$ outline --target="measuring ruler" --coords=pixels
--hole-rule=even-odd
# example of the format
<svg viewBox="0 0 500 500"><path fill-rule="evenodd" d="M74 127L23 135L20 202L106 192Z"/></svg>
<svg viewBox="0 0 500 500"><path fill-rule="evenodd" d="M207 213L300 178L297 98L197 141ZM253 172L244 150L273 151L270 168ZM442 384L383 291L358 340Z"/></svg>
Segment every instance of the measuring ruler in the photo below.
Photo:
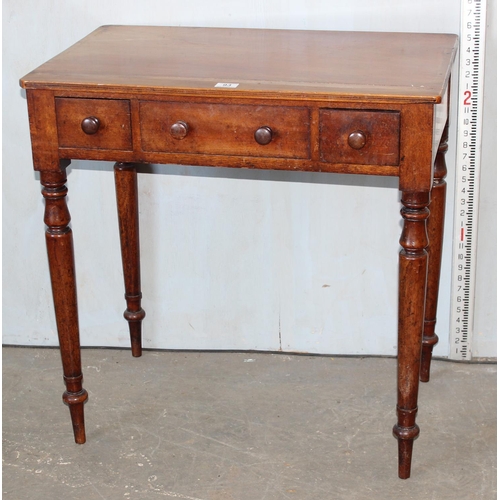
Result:
<svg viewBox="0 0 500 500"><path fill-rule="evenodd" d="M473 321L477 237L477 226L482 119L486 14L486 0L461 0L461 30L459 72L459 97L456 168L455 214L454 223L452 296L450 334L450 358L458 360L470 360L472 352L471 340Z"/></svg>

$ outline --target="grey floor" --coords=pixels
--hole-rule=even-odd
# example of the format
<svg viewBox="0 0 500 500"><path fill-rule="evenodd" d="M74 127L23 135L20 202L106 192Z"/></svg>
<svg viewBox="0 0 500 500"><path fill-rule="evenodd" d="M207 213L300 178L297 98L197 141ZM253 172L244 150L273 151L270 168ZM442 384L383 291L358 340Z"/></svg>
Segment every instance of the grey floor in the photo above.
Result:
<svg viewBox="0 0 500 500"><path fill-rule="evenodd" d="M72 439L68 409L61 403L62 375L58 349L3 348L3 499L8 500L45 500L184 499L188 500L361 499L496 499L496 364L464 364L434 361L430 384L421 384L418 421L422 433L415 443L412 477L405 481L397 479L397 443L390 433L395 420L395 359L323 357L254 353L145 352L142 358L133 359L128 351L105 349L85 349L82 354L86 389L90 397L86 406L87 444L77 446Z"/></svg>

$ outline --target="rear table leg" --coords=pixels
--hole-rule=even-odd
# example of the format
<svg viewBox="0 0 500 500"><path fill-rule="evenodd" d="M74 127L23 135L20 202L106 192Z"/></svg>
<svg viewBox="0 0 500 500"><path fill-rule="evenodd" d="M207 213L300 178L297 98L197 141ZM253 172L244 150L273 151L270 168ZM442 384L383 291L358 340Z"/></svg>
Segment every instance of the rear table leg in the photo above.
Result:
<svg viewBox="0 0 500 500"><path fill-rule="evenodd" d="M142 355L141 332L142 321L145 316L145 312L141 307L140 262L139 227L137 172L135 164L116 163L114 167L116 192L122 259L125 287L125 297L127 305L124 315L129 324L132 354L135 358Z"/></svg>
<svg viewBox="0 0 500 500"><path fill-rule="evenodd" d="M444 179L447 173L445 154L448 149L448 123L446 123L435 162L433 187L431 193L430 214L427 225L429 244L427 249L429 257L429 263L426 300L424 330L420 377L421 382L428 382L430 377L430 367L433 348L438 342L438 337L435 332L442 251L446 194L446 183Z"/></svg>

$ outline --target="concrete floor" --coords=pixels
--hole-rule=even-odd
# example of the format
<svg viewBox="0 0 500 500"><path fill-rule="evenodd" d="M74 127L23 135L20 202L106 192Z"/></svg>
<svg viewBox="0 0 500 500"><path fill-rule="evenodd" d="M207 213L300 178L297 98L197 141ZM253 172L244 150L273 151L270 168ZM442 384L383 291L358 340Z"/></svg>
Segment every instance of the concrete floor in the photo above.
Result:
<svg viewBox="0 0 500 500"><path fill-rule="evenodd" d="M105 349L85 349L82 354L86 389L90 397L86 406L87 444L77 446L73 441L68 409L60 402L63 389L59 352L55 349L3 348L3 500L86 500L145 499L230 500L429 499L495 499L496 495L496 364L461 364L434 360L430 384L421 384L418 421L422 432L414 447L412 477L405 481L397 479L397 443L391 433L395 420L395 359L322 357L256 353L145 352L142 358L133 359L128 351Z"/></svg>

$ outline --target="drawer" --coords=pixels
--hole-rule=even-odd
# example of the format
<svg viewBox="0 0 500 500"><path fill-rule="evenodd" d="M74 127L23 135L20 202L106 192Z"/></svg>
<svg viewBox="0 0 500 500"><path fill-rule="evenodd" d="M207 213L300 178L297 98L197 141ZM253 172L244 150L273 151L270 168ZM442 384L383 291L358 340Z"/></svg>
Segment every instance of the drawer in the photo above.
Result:
<svg viewBox="0 0 500 500"><path fill-rule="evenodd" d="M170 152L246 156L293 158L309 158L309 143L310 117L308 107L292 107L235 105L225 104L140 101L141 134L142 150L152 152Z"/></svg>
<svg viewBox="0 0 500 500"><path fill-rule="evenodd" d="M336 109L321 109L320 114L320 155L321 161L331 163L357 164L391 166L399 165L400 137L400 113L396 111L375 111Z"/></svg>
<svg viewBox="0 0 500 500"><path fill-rule="evenodd" d="M132 150L130 106L129 100L117 100L74 98L56 98L56 111L59 146L73 148L121 150Z"/></svg>

